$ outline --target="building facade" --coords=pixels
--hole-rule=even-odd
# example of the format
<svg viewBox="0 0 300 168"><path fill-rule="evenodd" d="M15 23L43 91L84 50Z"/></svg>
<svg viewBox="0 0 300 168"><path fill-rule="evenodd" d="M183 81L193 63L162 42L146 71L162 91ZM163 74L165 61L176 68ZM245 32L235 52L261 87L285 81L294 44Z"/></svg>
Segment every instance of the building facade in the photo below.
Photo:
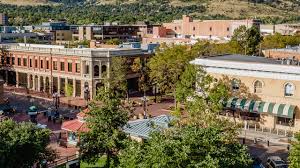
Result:
<svg viewBox="0 0 300 168"><path fill-rule="evenodd" d="M298 62L300 59L300 46L291 47L287 46L286 48L274 49L267 49L262 51L266 58L267 57L277 59L288 59L292 58L293 60Z"/></svg>
<svg viewBox="0 0 300 168"><path fill-rule="evenodd" d="M77 31L74 31L73 36L74 39L79 41L86 40L103 40L112 39L116 38L122 40L120 41L133 40L140 40L141 36L144 36L144 34L147 34L147 31L151 31L151 28L148 27L150 26L145 24L137 25L113 25L110 24L106 25L93 25L79 26Z"/></svg>
<svg viewBox="0 0 300 168"><path fill-rule="evenodd" d="M300 91L300 66L296 65L287 65L286 62L282 63L281 60L272 59L261 57L238 55L224 55L222 56L218 56L203 58L197 58L190 63L201 66L211 75L218 79L224 78L226 75L230 80L229 85L233 91L239 91L244 85L245 89L240 91L244 92L248 92L254 97L233 97L227 101L226 108L224 108L234 113L228 114L241 121L247 120L249 124L255 125L257 127L263 127L272 130L276 129L281 130L300 131L300 113L299 109Z"/></svg>
<svg viewBox="0 0 300 168"><path fill-rule="evenodd" d="M1 72L6 84L13 85L17 87L22 87L37 91L44 92L51 94L57 92L64 94L66 86L71 85L73 89L73 97L84 97L84 93L85 89L89 89L91 98L96 94L96 90L103 85L103 80L107 77L103 74L110 75L109 70L111 65L111 61L113 57L125 56L131 63L137 57L141 57L148 56L148 53L143 51L142 49L120 48L90 49L86 48L80 49L67 49L62 46L46 45L21 44L17 45L2 45L5 50L6 55L4 59L2 59L2 68ZM127 80L132 83L139 77L139 74L128 71ZM133 90L136 88L130 88Z"/></svg>
<svg viewBox="0 0 300 168"><path fill-rule="evenodd" d="M254 25L258 27L258 29L260 25L260 21L258 20L250 19L252 20L193 20L191 17L184 15L183 16L182 20L174 20L173 22L169 23L163 23L162 27L166 28L165 29L161 29L156 36L161 37L162 34L166 36L167 37L184 37L202 39L210 39L215 40L230 39L235 29L243 25L249 28ZM158 31L154 31L152 32L156 32Z"/></svg>
<svg viewBox="0 0 300 168"><path fill-rule="evenodd" d="M8 25L8 16L6 14L2 13L0 13L0 25L4 26Z"/></svg>

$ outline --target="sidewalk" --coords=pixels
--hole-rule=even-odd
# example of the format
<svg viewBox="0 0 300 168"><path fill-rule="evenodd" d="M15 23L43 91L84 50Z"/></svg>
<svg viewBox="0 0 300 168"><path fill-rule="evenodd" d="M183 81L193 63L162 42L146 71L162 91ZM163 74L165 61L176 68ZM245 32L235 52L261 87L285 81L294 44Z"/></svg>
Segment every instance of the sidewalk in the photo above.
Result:
<svg viewBox="0 0 300 168"><path fill-rule="evenodd" d="M294 141L296 140L292 137L288 137L283 135L279 135L267 132L256 131L247 129L245 135L245 130L243 129L241 130L240 131L239 138L243 138L251 140L257 139L256 140L265 142L269 141L269 142L277 145L281 145L285 146L290 145L290 144L289 140Z"/></svg>

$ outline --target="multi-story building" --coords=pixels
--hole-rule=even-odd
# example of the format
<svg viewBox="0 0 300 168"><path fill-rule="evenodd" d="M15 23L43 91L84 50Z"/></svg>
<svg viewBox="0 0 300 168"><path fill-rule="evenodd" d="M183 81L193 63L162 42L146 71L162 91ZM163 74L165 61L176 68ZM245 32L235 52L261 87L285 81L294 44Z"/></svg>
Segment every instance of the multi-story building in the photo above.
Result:
<svg viewBox="0 0 300 168"><path fill-rule="evenodd" d="M0 25L4 26L8 25L8 16L6 14L2 13L0 13Z"/></svg>
<svg viewBox="0 0 300 168"><path fill-rule="evenodd" d="M287 46L286 48L274 49L267 49L262 51L265 57L267 57L277 59L288 59L293 58L293 61L297 61L300 60L300 45L298 46L293 46L295 47Z"/></svg>
<svg viewBox="0 0 300 168"><path fill-rule="evenodd" d="M230 85L233 92L241 91L246 95L252 95L247 97L233 97L227 101L226 107L228 111L227 116L234 116L237 121L247 121L249 125L256 126L255 128L267 128L271 131L276 130L300 131L300 112L299 108L300 96L300 68L299 64L293 65L287 65L287 61L273 59L262 57L239 55L223 55L221 56L214 56L195 59L190 63L201 66L211 75L218 79L223 79L226 75L230 81L227 85Z"/></svg>
<svg viewBox="0 0 300 168"><path fill-rule="evenodd" d="M76 40L101 40L112 39L116 38L121 40L122 41L133 40L133 41L142 39L141 38L141 37L148 33L152 31L151 26L146 24L134 25L117 25L108 24L104 25L93 25L79 26L78 30L73 34L73 38Z"/></svg>
<svg viewBox="0 0 300 168"><path fill-rule="evenodd" d="M154 26L151 36L149 35L142 40L145 42L161 42L166 41L167 43L171 43L171 41L182 43L186 43L187 39L191 41L194 39L200 39L224 41L229 40L232 36L235 29L243 25L248 28L254 25L259 28L260 24L259 20L252 19L246 20L193 20L190 16L183 15L182 20L175 20L170 23L164 23L160 26Z"/></svg>
<svg viewBox="0 0 300 168"><path fill-rule="evenodd" d="M50 34L52 38L51 40L56 43L63 43L66 41L73 41L72 36L74 29L74 27L76 28L76 26L71 26L66 23L68 22L64 21L53 21L49 22L45 22L40 25L34 26L34 31L42 32Z"/></svg>
<svg viewBox="0 0 300 168"><path fill-rule="evenodd" d="M59 92L64 93L66 86L71 85L73 86L73 97L84 97L84 91L87 87L90 92L91 98L95 95L97 88L103 85L103 80L107 77L103 74L109 75L109 68L113 57L126 56L129 64L132 63L135 58L140 57L149 56L148 52L141 49L123 48L104 48L96 49L84 48L80 49L74 48L64 48L63 46L24 44L17 45L2 45L6 54L5 59L2 59L2 68L1 72L4 79L7 84L14 85L17 87L24 87L32 90L50 93ZM129 70L127 76L128 83L132 85L129 86L129 91L133 90L137 90L137 81L140 75Z"/></svg>
<svg viewBox="0 0 300 168"><path fill-rule="evenodd" d="M294 24L278 24L274 25L266 24L261 25L260 30L263 35L267 35L272 34L270 35L277 33L284 35L295 35L300 34L300 23L296 23Z"/></svg>

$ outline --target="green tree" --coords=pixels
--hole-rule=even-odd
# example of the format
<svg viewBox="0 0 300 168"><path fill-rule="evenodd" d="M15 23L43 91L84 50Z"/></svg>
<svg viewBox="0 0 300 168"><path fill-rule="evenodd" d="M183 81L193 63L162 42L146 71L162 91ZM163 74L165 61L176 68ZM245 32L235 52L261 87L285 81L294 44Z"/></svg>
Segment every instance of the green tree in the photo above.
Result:
<svg viewBox="0 0 300 168"><path fill-rule="evenodd" d="M278 33L273 34L275 35L269 35L263 38L262 44L262 49L269 49L280 48L284 48L288 45L290 45L292 46L300 44L300 36L285 36Z"/></svg>
<svg viewBox="0 0 300 168"><path fill-rule="evenodd" d="M176 103L176 87L177 83L179 80L186 67L189 63L194 57L190 50L187 46L179 45L169 47L167 46L162 46L159 50L154 57L152 57L148 63L148 68L149 66L150 71L149 75L151 80L159 86L160 92L165 93L171 93L174 95L175 103L175 107L177 106Z"/></svg>
<svg viewBox="0 0 300 168"><path fill-rule="evenodd" d="M195 66L193 65L187 65L187 66L184 71L180 78L179 82L177 82L176 89L176 97L178 101L183 103L184 102L186 101L188 97L193 95L195 91L196 87L197 75L197 70Z"/></svg>
<svg viewBox="0 0 300 168"><path fill-rule="evenodd" d="M72 97L73 95L73 86L71 84L67 84L65 87L65 93L67 97Z"/></svg>
<svg viewBox="0 0 300 168"><path fill-rule="evenodd" d="M182 128L173 128L166 130L162 133L153 133L150 139L145 143L138 143L134 142L130 143L126 149L120 152L120 167L125 168L151 167L156 168L171 168L175 167L179 168L198 167L214 168L233 167L249 167L251 160L246 148L237 141L230 139L234 137L224 135L224 130L221 128L210 127L204 128L186 126Z"/></svg>
<svg viewBox="0 0 300 168"><path fill-rule="evenodd" d="M117 155L119 151L122 147L122 141L127 138L121 129L128 121L128 111L122 107L120 99L117 97L111 89L103 89L105 88L99 90L98 94L100 95L98 97L101 102L102 100L103 106L96 103L90 105L90 112L88 113L87 124L89 131L84 133L80 136L80 148L81 158L85 161L89 163L95 163L100 157L105 156L107 157L105 167L114 167L118 164L118 160Z"/></svg>
<svg viewBox="0 0 300 168"><path fill-rule="evenodd" d="M262 40L259 29L255 26L250 27L252 28L247 29L246 26L241 26L235 30L232 37L232 38L230 42L231 46L234 48L237 53L242 53L248 55L250 55L257 54L258 50L258 46Z"/></svg>
<svg viewBox="0 0 300 168"><path fill-rule="evenodd" d="M121 44L121 43L120 39L114 38L112 39L110 39L105 42L105 44L112 45L117 45Z"/></svg>
<svg viewBox="0 0 300 168"><path fill-rule="evenodd" d="M11 120L7 120L0 122L0 168L18 168L22 167L23 168L32 167L35 163L40 162L45 159L52 161L56 156L55 152L49 148L47 148L50 142L50 130L46 129L42 129L31 123L17 123Z"/></svg>
<svg viewBox="0 0 300 168"><path fill-rule="evenodd" d="M292 168L299 168L300 166L300 136L299 132L296 136L297 142L293 142L292 146L291 151L289 154L289 159L290 163L289 167Z"/></svg>

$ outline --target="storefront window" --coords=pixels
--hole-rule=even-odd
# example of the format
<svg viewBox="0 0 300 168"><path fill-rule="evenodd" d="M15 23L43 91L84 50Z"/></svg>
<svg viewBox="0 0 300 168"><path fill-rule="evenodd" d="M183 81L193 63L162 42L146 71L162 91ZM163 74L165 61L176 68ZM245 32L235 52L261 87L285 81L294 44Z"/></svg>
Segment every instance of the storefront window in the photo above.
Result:
<svg viewBox="0 0 300 168"><path fill-rule="evenodd" d="M240 115L243 119L248 120L259 121L260 119L260 114L259 113L247 112L241 112Z"/></svg>
<svg viewBox="0 0 300 168"><path fill-rule="evenodd" d="M294 118L287 118L281 117L277 117L276 124L286 126L294 126Z"/></svg>

